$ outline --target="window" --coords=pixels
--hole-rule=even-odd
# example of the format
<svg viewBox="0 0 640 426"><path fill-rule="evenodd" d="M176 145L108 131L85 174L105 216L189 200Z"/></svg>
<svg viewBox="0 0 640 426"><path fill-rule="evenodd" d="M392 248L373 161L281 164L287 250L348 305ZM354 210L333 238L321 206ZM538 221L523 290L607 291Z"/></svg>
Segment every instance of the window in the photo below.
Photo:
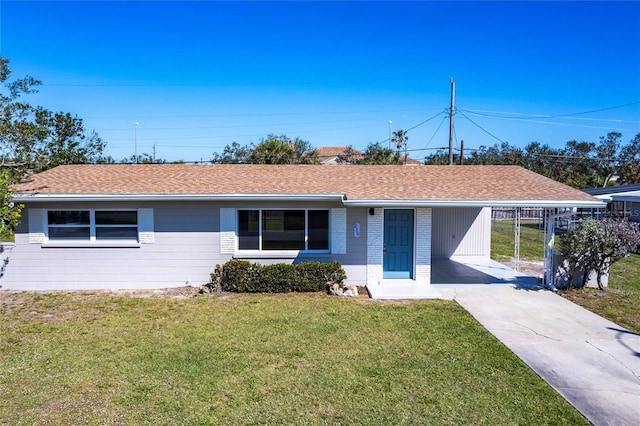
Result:
<svg viewBox="0 0 640 426"><path fill-rule="evenodd" d="M298 251L313 250L329 251L329 210L269 210L238 210L238 249L243 250L294 250Z"/></svg>
<svg viewBox="0 0 640 426"><path fill-rule="evenodd" d="M49 240L83 240L87 241L122 240L138 240L138 212L134 210L51 210L47 212L48 236Z"/></svg>
<svg viewBox="0 0 640 426"><path fill-rule="evenodd" d="M69 239L82 240L90 238L90 211L48 211L49 239Z"/></svg>

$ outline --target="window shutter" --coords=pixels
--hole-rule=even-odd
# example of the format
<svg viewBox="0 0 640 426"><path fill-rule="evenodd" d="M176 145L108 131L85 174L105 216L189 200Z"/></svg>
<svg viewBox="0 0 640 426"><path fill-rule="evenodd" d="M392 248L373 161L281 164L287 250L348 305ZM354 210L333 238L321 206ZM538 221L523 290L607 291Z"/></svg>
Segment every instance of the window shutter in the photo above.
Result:
<svg viewBox="0 0 640 426"><path fill-rule="evenodd" d="M346 238L347 232L347 213L346 208L332 208L330 212L331 242L331 253L336 254L346 254L347 248Z"/></svg>
<svg viewBox="0 0 640 426"><path fill-rule="evenodd" d="M45 233L46 219L46 213L45 209L41 208L29 208L28 211L29 242L31 244L38 244L42 243L46 241Z"/></svg>
<svg viewBox="0 0 640 426"><path fill-rule="evenodd" d="M220 208L220 254L235 254L237 244L236 239L236 208Z"/></svg>
<svg viewBox="0 0 640 426"><path fill-rule="evenodd" d="M139 242L142 244L152 244L155 242L154 231L154 215L153 208L139 208L138 211L138 228Z"/></svg>

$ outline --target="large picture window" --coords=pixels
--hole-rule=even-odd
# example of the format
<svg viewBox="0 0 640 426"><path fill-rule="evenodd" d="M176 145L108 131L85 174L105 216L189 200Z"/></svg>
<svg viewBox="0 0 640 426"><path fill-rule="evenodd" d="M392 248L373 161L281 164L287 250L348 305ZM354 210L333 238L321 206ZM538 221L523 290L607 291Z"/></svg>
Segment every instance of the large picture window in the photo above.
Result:
<svg viewBox="0 0 640 426"><path fill-rule="evenodd" d="M238 210L238 249L243 250L293 250L297 251L314 250L325 251L329 250L329 210L279 210L263 209L261 210Z"/></svg>
<svg viewBox="0 0 640 426"><path fill-rule="evenodd" d="M103 241L108 240L138 240L138 215L136 210L49 210L47 214L48 236L49 240Z"/></svg>

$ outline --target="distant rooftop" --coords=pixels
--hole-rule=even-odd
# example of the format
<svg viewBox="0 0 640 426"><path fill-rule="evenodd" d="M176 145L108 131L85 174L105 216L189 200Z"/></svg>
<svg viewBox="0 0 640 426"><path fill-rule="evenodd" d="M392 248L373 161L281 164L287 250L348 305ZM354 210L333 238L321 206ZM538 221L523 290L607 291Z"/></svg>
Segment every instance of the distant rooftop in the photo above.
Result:
<svg viewBox="0 0 640 426"><path fill-rule="evenodd" d="M330 164L338 164L338 157L345 154L348 147L326 146L328 147L320 147L316 149L320 162L325 165ZM407 157L406 164L409 165L421 165L423 163L410 157ZM352 149L351 152L354 156L354 159L358 159L362 158L363 154L360 150Z"/></svg>

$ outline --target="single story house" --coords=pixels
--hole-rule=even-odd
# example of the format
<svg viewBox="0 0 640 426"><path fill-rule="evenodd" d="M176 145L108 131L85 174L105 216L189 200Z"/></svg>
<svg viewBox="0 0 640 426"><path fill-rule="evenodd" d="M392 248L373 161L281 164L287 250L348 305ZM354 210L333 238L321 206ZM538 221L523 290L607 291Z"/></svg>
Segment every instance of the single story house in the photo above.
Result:
<svg viewBox="0 0 640 426"><path fill-rule="evenodd" d="M628 217L630 221L640 222L640 188L639 190L624 192L626 193L616 194L612 195L612 201L615 202L623 203L624 207L624 211L629 213Z"/></svg>
<svg viewBox="0 0 640 426"><path fill-rule="evenodd" d="M135 165L63 165L36 175L14 187L14 201L24 205L22 221L16 231L14 244L4 244L3 256L7 261L0 284L3 289L45 290L121 288L126 289L163 288L206 283L215 266L235 258L265 263L339 260L347 274L347 283L361 285L409 283L430 286L433 259L461 256L490 257L491 206L546 208L551 219L554 209L601 206L602 202L589 195L517 166L461 166L253 165L229 165L139 164Z"/></svg>
<svg viewBox="0 0 640 426"><path fill-rule="evenodd" d="M640 184L627 184L623 185L610 186L599 188L591 188L582 190L586 193L606 202L607 206L606 210L609 215L616 217L629 217L630 220L640 221L640 215L637 210L638 197L640 193ZM636 204L634 213L634 199ZM583 211L581 213L590 213Z"/></svg>

